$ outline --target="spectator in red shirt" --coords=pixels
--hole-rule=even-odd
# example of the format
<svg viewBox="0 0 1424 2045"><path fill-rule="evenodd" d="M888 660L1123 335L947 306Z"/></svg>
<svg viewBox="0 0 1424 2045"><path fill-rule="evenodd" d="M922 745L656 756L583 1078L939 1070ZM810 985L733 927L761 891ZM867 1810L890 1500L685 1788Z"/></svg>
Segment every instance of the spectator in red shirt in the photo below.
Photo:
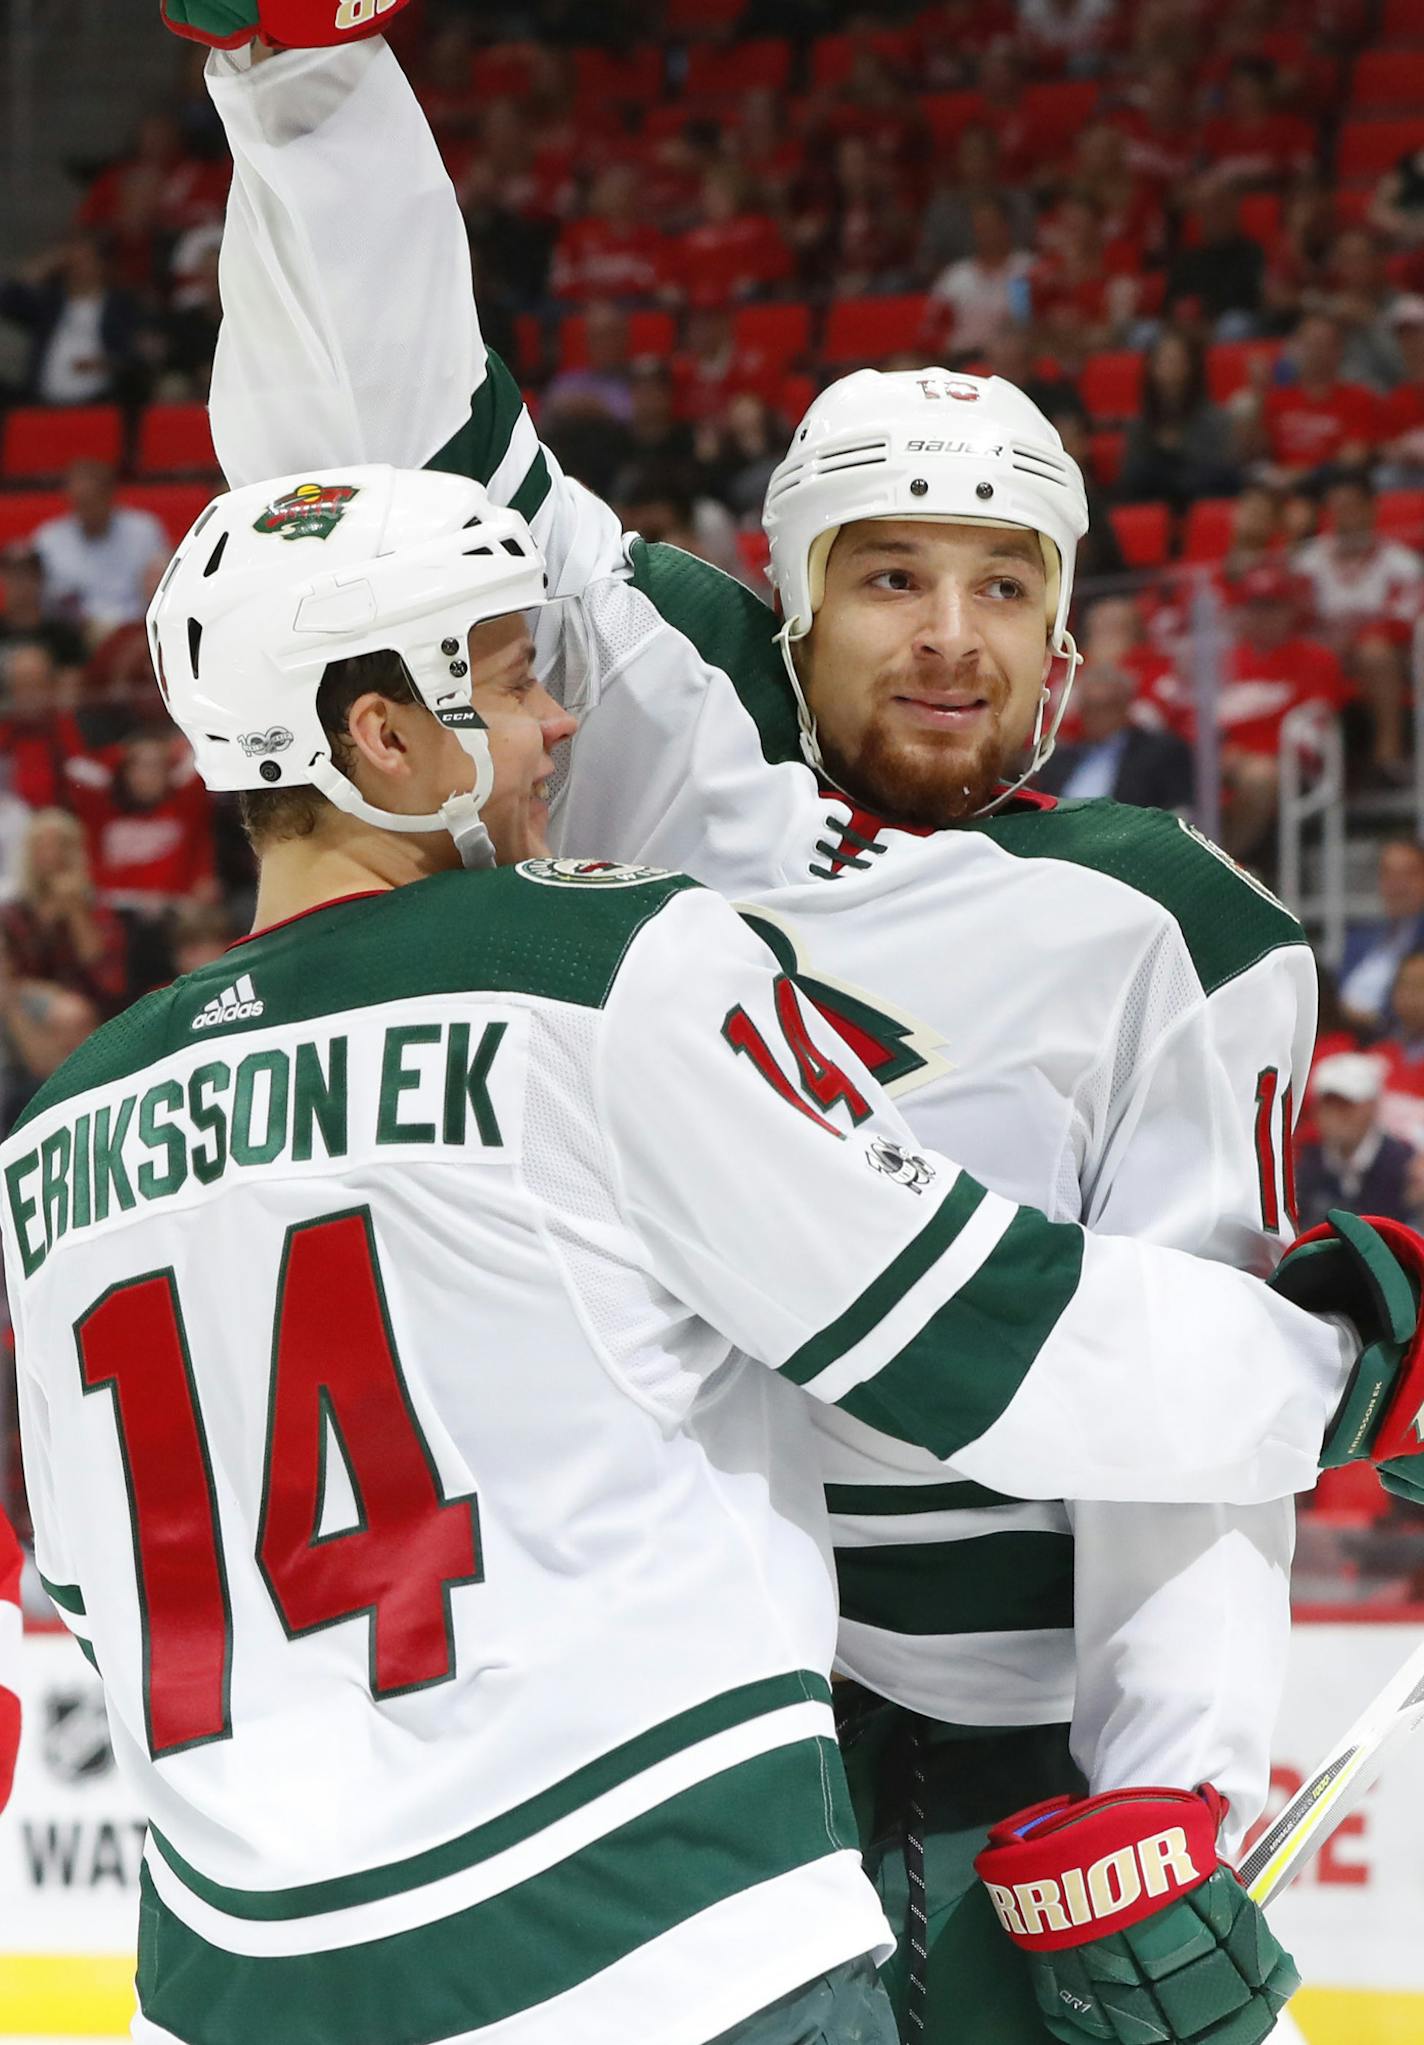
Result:
<svg viewBox="0 0 1424 2045"><path fill-rule="evenodd" d="M1337 322L1323 314L1309 314L1302 320L1291 342L1297 373L1294 382L1267 391L1262 418L1267 454L1274 481L1299 485L1322 482L1330 469L1363 466L1371 458L1378 434L1377 400L1367 388L1340 379L1341 335Z"/></svg>
<svg viewBox="0 0 1424 2045"><path fill-rule="evenodd" d="M0 911L0 938L5 968L13 982L49 982L87 998L101 1018L118 1013L129 997L127 936L121 918L97 900L82 826L71 812L49 807L33 815L25 842L20 890L15 900Z"/></svg>
<svg viewBox="0 0 1424 2045"><path fill-rule="evenodd" d="M20 642L8 648L0 659L0 678L4 682L3 712L0 716L0 755L6 763L9 790L36 811L68 802L68 766L85 751L84 739L72 710L75 694L72 681L62 685L51 652L38 642Z"/></svg>
<svg viewBox="0 0 1424 2045"><path fill-rule="evenodd" d="M79 223L87 228L112 231L133 206L135 189L142 194L142 210L151 216L155 232L172 237L203 220L222 218L231 168L226 158L203 159L189 152L177 121L158 111L140 121L133 152L98 174L79 210Z"/></svg>
<svg viewBox="0 0 1424 2045"><path fill-rule="evenodd" d="M1064 198L1040 232L1041 255L1032 280L1033 301L1051 352L1065 352L1072 358L1121 344L1139 304L1141 280L1115 258L1110 262L1105 244L1101 212L1093 202L1071 193Z"/></svg>
<svg viewBox="0 0 1424 2045"><path fill-rule="evenodd" d="M670 256L671 272L687 304L700 307L721 306L759 296L786 279L791 269L791 254L777 225L767 213L747 207L740 179L731 170L721 168L710 171L702 181L699 222L678 237Z"/></svg>
<svg viewBox="0 0 1424 2045"><path fill-rule="evenodd" d="M1375 494L1366 474L1339 478L1325 494L1325 530L1296 549L1294 565L1311 589L1316 625L1344 662L1369 708L1373 729L1373 767L1386 782L1402 779L1406 771L1407 650L1424 602L1424 561L1412 548L1378 534Z"/></svg>
<svg viewBox="0 0 1424 2045"><path fill-rule="evenodd" d="M1380 403L1378 415L1379 449L1383 465L1378 475L1382 488L1424 487L1424 296L1409 295L1397 298L1391 312L1391 323L1404 378Z"/></svg>
<svg viewBox="0 0 1424 2045"><path fill-rule="evenodd" d="M1126 160L1130 171L1148 183L1163 199L1181 192L1200 156L1200 128L1194 111L1193 92L1181 64L1170 58L1162 58L1143 66L1138 82L1128 89L1127 104L1110 117L1126 138Z"/></svg>
<svg viewBox="0 0 1424 2045"><path fill-rule="evenodd" d="M685 345L672 360L672 380L677 416L695 427L703 421L721 417L732 395L750 390L772 406L779 399L782 377L780 365L762 350L736 347L730 314L724 309L706 308L692 312L687 323Z"/></svg>
<svg viewBox="0 0 1424 2045"><path fill-rule="evenodd" d="M550 286L557 297L576 300L598 297L610 299L649 299L663 290L669 281L666 249L662 234L642 218L636 173L627 165L614 165L603 171L594 183L588 216L569 222L555 247Z"/></svg>
<svg viewBox="0 0 1424 2045"><path fill-rule="evenodd" d="M1210 179L1242 188L1284 185L1289 179L1308 170L1315 158L1315 136L1309 124L1297 115L1279 111L1272 100L1272 66L1259 58L1243 58L1233 64L1226 80L1223 113L1204 124L1203 149Z"/></svg>
<svg viewBox="0 0 1424 2045"><path fill-rule="evenodd" d="M1279 756L1283 723L1290 713L1305 706L1319 719L1329 719L1349 701L1353 690L1331 649L1299 635L1300 588L1285 569L1267 564L1250 570L1235 587L1239 606L1218 706L1223 781L1230 797L1223 832L1226 847L1243 860L1258 854L1274 819L1279 797Z"/></svg>
<svg viewBox="0 0 1424 2045"><path fill-rule="evenodd" d="M180 758L168 733L139 731L124 742L114 766L92 760L74 773L73 804L87 830L100 899L124 913L130 929L132 979L139 990L172 976L166 924L173 909L183 900L213 901L218 897L209 799L188 757Z"/></svg>

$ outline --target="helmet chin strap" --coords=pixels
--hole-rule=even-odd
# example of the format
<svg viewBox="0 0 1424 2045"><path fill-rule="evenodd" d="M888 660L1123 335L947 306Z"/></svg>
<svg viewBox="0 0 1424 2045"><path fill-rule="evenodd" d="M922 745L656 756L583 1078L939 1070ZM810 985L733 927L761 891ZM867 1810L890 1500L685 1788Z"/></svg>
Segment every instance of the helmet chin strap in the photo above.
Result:
<svg viewBox="0 0 1424 2045"><path fill-rule="evenodd" d="M993 814L1005 805L1042 769L1052 754L1081 658L1072 635L1064 630L1062 651L1053 657L1067 659L1067 673L1049 725L1044 725L1053 696L1046 681L1041 689L1035 717L1028 764L1018 777L972 814L971 821ZM808 630L795 631L799 618L787 619L775 636L796 704L801 751L806 763L825 781L853 801L857 799L830 773L823 756L814 718L792 655L792 642L806 637Z"/></svg>
<svg viewBox="0 0 1424 2045"><path fill-rule="evenodd" d="M452 792L435 813L410 814L388 811L369 802L327 756L311 761L309 769L311 783L342 812L381 829L409 835L447 830L466 869L492 868L496 862L495 850L480 814L493 789L494 771L487 735L482 725L477 729L460 729L456 732L462 747L476 764L476 784L473 790Z"/></svg>

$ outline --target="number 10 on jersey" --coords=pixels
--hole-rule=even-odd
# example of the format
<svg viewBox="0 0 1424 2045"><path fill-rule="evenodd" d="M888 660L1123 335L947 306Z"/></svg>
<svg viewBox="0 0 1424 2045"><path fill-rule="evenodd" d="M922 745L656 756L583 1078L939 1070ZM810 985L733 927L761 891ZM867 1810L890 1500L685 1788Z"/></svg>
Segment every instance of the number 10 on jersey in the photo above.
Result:
<svg viewBox="0 0 1424 2045"><path fill-rule="evenodd" d="M449 1592L482 1577L476 1497L446 1498L405 1382L389 1320L369 1211L362 1207L288 1229L275 1301L263 1484L254 1558L289 1640L362 1617L369 1625L369 1682L380 1699L447 1681L455 1674ZM149 1749L155 1759L230 1736L233 1623L214 1472L174 1275L158 1270L111 1287L80 1319L75 1328L84 1391L111 1394L127 1490L143 1642L144 1705ZM325 1535L320 1530L331 1441L345 1462L357 1508L356 1525Z"/></svg>

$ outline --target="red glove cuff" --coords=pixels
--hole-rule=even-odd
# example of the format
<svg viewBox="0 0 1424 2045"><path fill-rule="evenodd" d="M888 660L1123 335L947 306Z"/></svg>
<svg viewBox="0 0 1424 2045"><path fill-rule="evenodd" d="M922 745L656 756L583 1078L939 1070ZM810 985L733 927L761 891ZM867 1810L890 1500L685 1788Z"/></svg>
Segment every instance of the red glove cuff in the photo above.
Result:
<svg viewBox="0 0 1424 2045"><path fill-rule="evenodd" d="M1026 1952L1049 1952L1076 1946L1130 1927L1203 1884L1220 1865L1216 1840L1227 1802L1207 1784L1195 1792L1165 1788L1144 1788L1106 1793L1090 1799L1057 1798L1025 1810L990 1829L989 1842L974 1862L1005 1931Z"/></svg>
<svg viewBox="0 0 1424 2045"><path fill-rule="evenodd" d="M246 46L259 37L268 44L286 48L311 48L335 46L378 34L411 0L255 0L256 21L226 35L173 18L166 0L162 0L162 13L167 26L181 36L213 48L232 50Z"/></svg>
<svg viewBox="0 0 1424 2045"><path fill-rule="evenodd" d="M4 1809L10 1795L18 1750L21 1726L21 1706L18 1697L5 1687L0 1686L0 1812Z"/></svg>

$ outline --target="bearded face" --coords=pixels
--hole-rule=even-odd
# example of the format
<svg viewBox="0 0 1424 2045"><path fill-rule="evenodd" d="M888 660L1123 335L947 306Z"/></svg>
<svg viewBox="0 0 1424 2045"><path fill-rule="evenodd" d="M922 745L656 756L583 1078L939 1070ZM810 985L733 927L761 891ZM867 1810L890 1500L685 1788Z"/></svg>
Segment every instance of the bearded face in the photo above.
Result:
<svg viewBox="0 0 1424 2045"><path fill-rule="evenodd" d="M1047 586L1038 536L1014 529L907 520L867 520L841 530L827 561L824 597L809 635L797 648L797 665L827 766L841 786L880 813L932 828L956 823L980 810L1005 778L1014 778L1032 731L1051 664L1046 623Z"/></svg>

